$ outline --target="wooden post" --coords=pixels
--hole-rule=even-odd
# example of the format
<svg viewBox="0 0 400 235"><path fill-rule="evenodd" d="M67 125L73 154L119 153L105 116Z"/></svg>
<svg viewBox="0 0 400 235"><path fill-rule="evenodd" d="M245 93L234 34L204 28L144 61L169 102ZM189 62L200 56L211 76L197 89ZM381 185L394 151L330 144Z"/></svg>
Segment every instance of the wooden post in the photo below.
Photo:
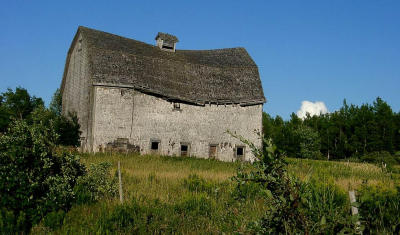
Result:
<svg viewBox="0 0 400 235"><path fill-rule="evenodd" d="M352 191L349 191L349 195L350 201L351 204L355 203L356 201L355 191L354 190L350 190ZM358 215L358 208L355 206L351 205L351 211L352 215L355 216L353 215ZM360 234L362 234L362 231L358 230L360 229L360 225L361 225L359 220L357 220L356 223L356 232Z"/></svg>
<svg viewBox="0 0 400 235"><path fill-rule="evenodd" d="M122 185L121 172L120 165L120 161L118 161L118 169L119 185L119 193L121 205L123 202L123 192Z"/></svg>

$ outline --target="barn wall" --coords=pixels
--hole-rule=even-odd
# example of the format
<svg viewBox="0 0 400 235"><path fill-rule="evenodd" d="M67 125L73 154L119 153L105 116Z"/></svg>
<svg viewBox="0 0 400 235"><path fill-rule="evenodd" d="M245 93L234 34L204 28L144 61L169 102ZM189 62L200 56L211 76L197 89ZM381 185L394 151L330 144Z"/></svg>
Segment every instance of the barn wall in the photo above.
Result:
<svg viewBox="0 0 400 235"><path fill-rule="evenodd" d="M89 107L89 100L90 96L89 83L88 59L85 41L82 41L80 35L78 35L78 39L74 47L71 52L67 66L67 73L65 79L65 84L62 99L62 109L63 115L67 115L70 112L76 112L81 128L82 133L81 135L84 139L82 144L85 149L87 139L90 135L90 117L91 113Z"/></svg>
<svg viewBox="0 0 400 235"><path fill-rule="evenodd" d="M161 145L159 153L165 155L173 155L180 156L180 142L189 143L189 155L204 158L209 158L209 144L217 144L217 159L225 161L231 161L235 159L234 150L236 146L244 146L241 142L227 134L227 130L238 133L259 146L262 142L254 131L261 131L262 119L262 105L242 107L237 105L216 105L196 106L180 103L180 111L174 110L171 102L130 89L102 87L95 87L93 130L93 151L103 151L107 146L121 138L127 138L130 145L139 147L142 154L150 153L151 140L159 140ZM249 161L252 157L250 149L245 147L245 159Z"/></svg>

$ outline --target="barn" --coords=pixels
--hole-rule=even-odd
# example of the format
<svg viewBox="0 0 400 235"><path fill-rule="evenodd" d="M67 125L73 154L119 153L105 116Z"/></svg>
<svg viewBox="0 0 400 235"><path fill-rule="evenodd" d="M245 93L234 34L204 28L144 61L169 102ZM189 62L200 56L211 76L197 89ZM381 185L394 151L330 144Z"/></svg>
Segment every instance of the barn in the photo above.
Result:
<svg viewBox="0 0 400 235"><path fill-rule="evenodd" d="M178 37L164 33L157 33L154 45L89 28L80 26L75 35L68 52L61 86L63 115L73 111L78 116L81 129L81 147L83 151L93 152L106 151L137 151L143 154L157 154L175 156L187 156L218 159L223 161L250 160L254 158L250 149L239 140L227 133L228 130L242 136L258 146L262 145L258 134L262 128L262 108L265 100L257 66L244 48L234 48L203 50L177 50Z"/></svg>

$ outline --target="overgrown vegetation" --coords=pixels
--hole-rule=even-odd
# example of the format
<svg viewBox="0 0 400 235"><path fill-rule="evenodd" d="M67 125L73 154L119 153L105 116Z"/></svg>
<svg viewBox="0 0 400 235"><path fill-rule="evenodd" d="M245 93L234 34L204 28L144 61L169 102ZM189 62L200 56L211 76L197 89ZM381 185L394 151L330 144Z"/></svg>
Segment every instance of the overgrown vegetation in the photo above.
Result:
<svg viewBox="0 0 400 235"><path fill-rule="evenodd" d="M237 193L238 181L230 179L237 174L237 167L251 169L253 165L247 164L218 162L220 161L191 158L153 156L149 155L143 156L131 154L111 154L99 153L82 155L81 160L86 166L107 162L111 163L110 175L115 175L118 161L121 161L124 196L124 204L120 204L118 198L104 197L95 202L75 204L65 215L62 225L53 231L43 222L32 229L33 234L54 234L106 233L130 234L132 230L140 234L155 233L251 233L262 232L261 219L265 217L271 201L259 184L244 183L240 190L243 200ZM307 219L309 234L321 233L354 232L354 220L350 213L350 204L348 198L349 187L356 190L360 205L363 196L369 192L361 189L365 186L374 187L381 182L386 190L394 191L400 176L396 174L391 174L375 165L362 163L332 162L317 160L283 158L287 162L288 176L299 178L300 200L298 208ZM369 228L364 217L364 211L360 209L362 223L366 232ZM388 214L393 220L398 218L392 209ZM384 200L395 202L393 197L389 198L383 194ZM380 215L375 220L380 221Z"/></svg>
<svg viewBox="0 0 400 235"><path fill-rule="evenodd" d="M109 173L109 164L90 165L88 172L77 155L64 151L56 151L58 145L63 144L77 145L79 138L79 127L77 120L66 118L51 109L46 109L40 99L30 97L26 90L18 87L14 93L11 89L2 95L1 111L7 113L6 118L1 120L2 128L7 128L0 136L0 234L28 233L32 226L42 221L45 226L54 229L61 226L66 213L74 204L84 201L96 201L103 198L114 196L116 186ZM70 132L64 131L66 127ZM52 108L57 107L53 103Z"/></svg>
<svg viewBox="0 0 400 235"><path fill-rule="evenodd" d="M0 206L2 213L1 219L4 225L11 227L3 228L8 232L24 231L28 232L33 224L37 223L49 212L61 210L67 211L71 207L74 196L73 189L77 182L77 178L85 173L85 169L76 156L67 153L55 154L54 149L57 135L51 125L49 126L45 125L41 122L29 125L24 120L12 122L6 134L0 137L0 193L1 197Z"/></svg>
<svg viewBox="0 0 400 235"><path fill-rule="evenodd" d="M258 150L253 144L242 139L253 151L258 160L253 163L229 163L203 159L104 153L79 155L70 148L67 152L61 145L77 146L79 142L79 125L75 115L61 116L61 97L59 91L55 92L50 108L45 108L41 99L31 96L22 88L0 94L0 233L67 234L154 234L165 233L292 234L351 234L363 230L364 234L398 234L400 229L400 177L398 139L398 114L392 112L389 106L378 98L373 106L365 105L359 107L346 105L338 112L318 117L307 117L304 121L292 115L291 121L284 122L278 117L273 119L264 114L264 128L277 143L277 148L270 139ZM123 205L116 199L117 191L116 165L121 160L124 197ZM359 217L351 216L348 195L349 189L357 191ZM333 160L346 156L346 161L338 162L315 160L328 157ZM362 139L365 134L376 136ZM357 219L361 222L361 226L356 226ZM287 154L298 158L286 158ZM368 125L362 125L365 120Z"/></svg>
<svg viewBox="0 0 400 235"><path fill-rule="evenodd" d="M45 108L43 100L34 96L31 96L26 89L19 87L14 90L9 89L5 92L0 94L0 134L7 132L7 130L12 123L17 120L21 121L23 120L30 125L34 122L42 122L47 125L51 124L58 137L55 141L55 145L75 146L79 146L80 142L80 133L79 128L80 128L76 114L70 113L65 116L61 115L62 103L62 97L59 89L57 89L50 104L49 108Z"/></svg>

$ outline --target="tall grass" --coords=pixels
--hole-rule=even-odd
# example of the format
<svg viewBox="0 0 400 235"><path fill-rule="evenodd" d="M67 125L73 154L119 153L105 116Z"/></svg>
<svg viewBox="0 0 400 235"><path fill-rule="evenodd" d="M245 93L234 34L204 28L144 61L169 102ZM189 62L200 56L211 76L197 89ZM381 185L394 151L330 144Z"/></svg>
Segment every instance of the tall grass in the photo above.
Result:
<svg viewBox="0 0 400 235"><path fill-rule="evenodd" d="M387 172L387 170L375 165L367 163L341 162L317 160L303 159L288 158L289 166L289 171L293 174L304 180L307 179L312 179L318 181L333 181L338 186L345 190L354 189L359 189L362 184L373 185L381 183L393 187L396 181L400 180L400 174Z"/></svg>
<svg viewBox="0 0 400 235"><path fill-rule="evenodd" d="M249 233L254 222L263 216L266 210L264 203L266 199L256 195L243 202L237 202L232 195L234 185L230 178L234 175L240 163L229 163L205 159L126 154L81 154L81 160L87 165L93 163L108 162L112 164L111 173L116 176L117 162L121 161L123 187L125 203L121 205L117 199L108 200L102 200L96 203L76 205L66 214L62 226L54 231L48 229L43 223L33 229L32 234L97 234L110 233L127 234L138 233L142 234L153 233ZM344 196L349 187L358 189L363 181L373 185L377 182L381 182L389 186L399 179L399 175L386 173L380 168L370 164L319 161L300 159L288 159L290 172L303 180L325 183L335 184L341 188ZM339 209L330 216L326 218L327 222L334 217L342 213ZM321 191L321 200L331 196L321 189L315 191ZM331 205L326 203L327 207L320 210L328 210Z"/></svg>

